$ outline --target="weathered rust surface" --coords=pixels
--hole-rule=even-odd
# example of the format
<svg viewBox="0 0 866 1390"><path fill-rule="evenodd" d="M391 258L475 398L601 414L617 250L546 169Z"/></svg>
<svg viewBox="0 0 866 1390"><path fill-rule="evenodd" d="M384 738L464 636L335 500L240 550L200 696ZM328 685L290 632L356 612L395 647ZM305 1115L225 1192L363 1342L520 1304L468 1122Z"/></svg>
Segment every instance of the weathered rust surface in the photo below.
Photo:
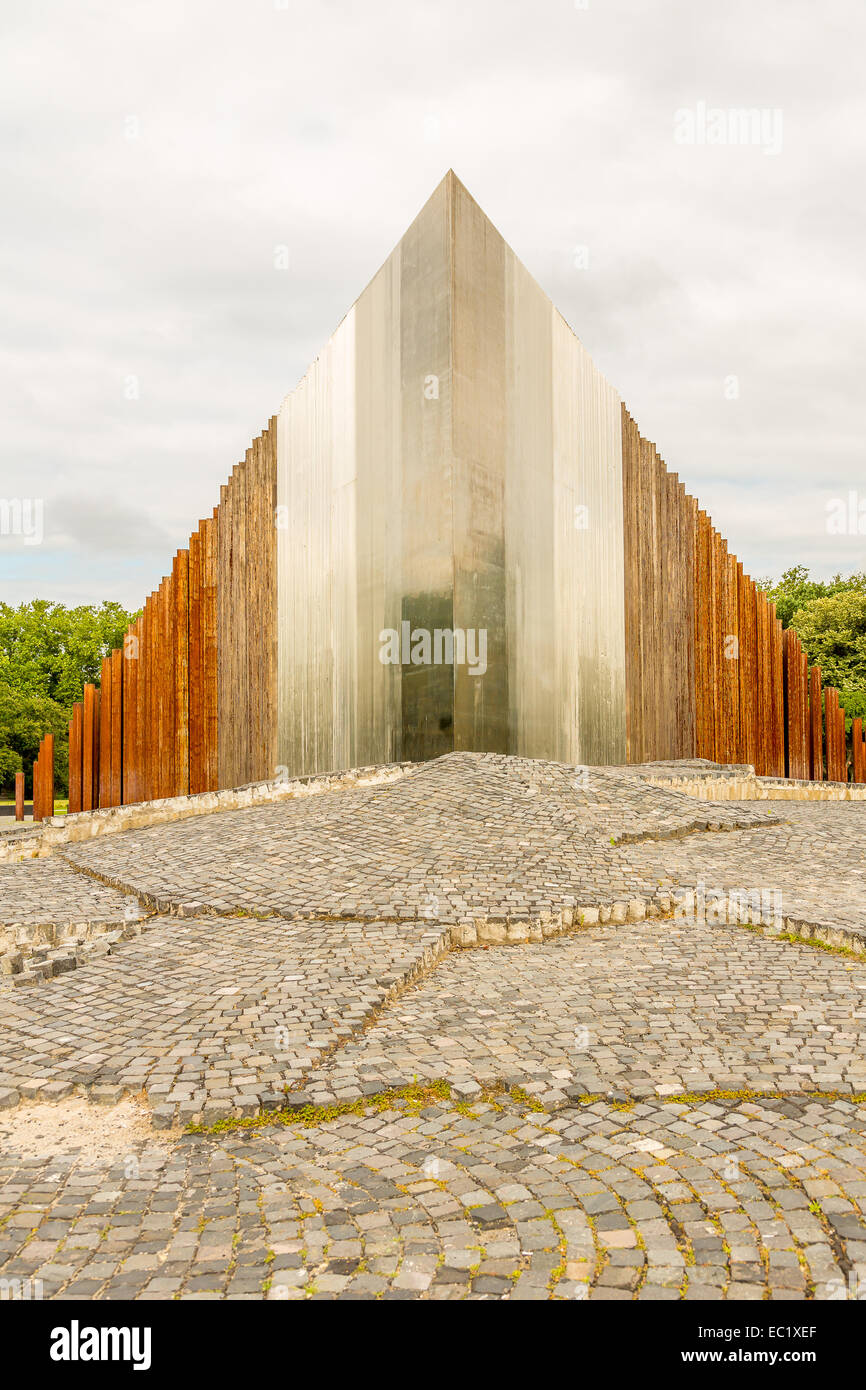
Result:
<svg viewBox="0 0 866 1390"><path fill-rule="evenodd" d="M857 783L866 783L866 742L863 735L863 724L862 717L855 717L852 721L852 743L853 781Z"/></svg>
<svg viewBox="0 0 866 1390"><path fill-rule="evenodd" d="M69 724L68 783L68 811L73 814L83 810L82 798L83 758L83 702L77 702L73 707L73 717Z"/></svg>

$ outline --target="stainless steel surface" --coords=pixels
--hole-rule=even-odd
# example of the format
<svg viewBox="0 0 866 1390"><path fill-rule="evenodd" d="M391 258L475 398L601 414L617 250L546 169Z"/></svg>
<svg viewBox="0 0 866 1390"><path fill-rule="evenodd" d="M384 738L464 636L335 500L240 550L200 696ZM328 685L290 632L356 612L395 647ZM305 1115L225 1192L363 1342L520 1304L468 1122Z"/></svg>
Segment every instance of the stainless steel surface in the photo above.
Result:
<svg viewBox="0 0 866 1390"><path fill-rule="evenodd" d="M575 762L625 761L623 558L620 401L552 305L456 178L449 173L280 412L278 442L279 759L292 775L397 758L427 758L455 747L510 752ZM478 659L486 642L486 663L412 663L382 664L380 633L391 630L402 639L406 623L410 633L461 630Z"/></svg>

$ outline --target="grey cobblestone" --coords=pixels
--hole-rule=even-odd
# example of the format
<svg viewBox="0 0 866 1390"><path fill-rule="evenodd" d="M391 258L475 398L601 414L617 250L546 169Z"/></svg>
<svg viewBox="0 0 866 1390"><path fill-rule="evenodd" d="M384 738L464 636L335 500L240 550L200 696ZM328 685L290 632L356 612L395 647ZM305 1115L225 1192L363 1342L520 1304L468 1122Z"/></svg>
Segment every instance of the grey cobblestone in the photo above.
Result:
<svg viewBox="0 0 866 1390"><path fill-rule="evenodd" d="M603 1101L528 1123L519 1107L479 1105L469 1115L447 1104L354 1114L310 1128L268 1128L212 1138L188 1136L159 1151L140 1140L122 1162L111 1167L81 1166L69 1155L35 1163L5 1148L0 1161L0 1277L42 1280L45 1297L264 1297L275 1299L405 1296L482 1299L729 1298L850 1298L858 1291L850 1252L863 1225L856 1203L848 1227L835 1231L818 1198L810 1198L806 1231L785 1216L791 1197L808 1196L810 1184L863 1184L866 1168L862 1104L798 1101L675 1106L653 1101L624 1114ZM720 1129L761 1143L760 1159L743 1149L740 1173L725 1177L723 1158L704 1141ZM858 1158L841 1163L836 1153L839 1131ZM688 1139L671 1132L675 1115L688 1119ZM797 1163L806 1133L815 1157ZM521 1181L514 1182L514 1150L521 1154ZM480 1153L483 1157L483 1187L477 1183ZM638 1200L623 1200L624 1184Z"/></svg>
<svg viewBox="0 0 866 1390"><path fill-rule="evenodd" d="M580 1094L620 1092L624 1098L724 1089L866 1092L866 962L816 951L813 946L783 943L734 926L650 921L616 928L594 928L515 952L506 947L452 954L427 979L410 989L393 1009L306 1077L305 1088L312 1097L368 1082L383 1088L406 1077L445 1078L470 1099L479 1082L516 1084L551 1109Z"/></svg>
<svg viewBox="0 0 866 1390"><path fill-rule="evenodd" d="M0 865L0 991L64 973L89 959L138 934L150 912L135 896L105 885L56 858L15 865Z"/></svg>
<svg viewBox="0 0 866 1390"><path fill-rule="evenodd" d="M586 769L464 753L409 771L404 777L69 844L46 859L0 868L0 1132L0 1278L40 1280L47 1297L607 1300L856 1298L866 1286L866 1061L866 958L778 940L779 919L756 931L728 923L715 907L718 894L778 894L776 917L819 935L865 936L862 802L708 803L641 781L640 769ZM50 1153L22 1151L16 1126L31 1113L64 1115L83 1091L95 1127L113 1124L128 1093L145 1096L150 1124L120 1161L59 1137ZM432 1085L419 1102L369 1100L417 1080ZM229 1122L222 1133L179 1133L188 1121Z"/></svg>
<svg viewBox="0 0 866 1390"><path fill-rule="evenodd" d="M398 984L429 963L446 942L442 928L411 928L389 923L292 924L280 919L257 921L235 918L202 920L155 919L145 937L128 944L119 957L107 957L35 994L0 996L0 1073L4 1084L43 1100L59 1098L56 1088L79 1089L102 1101L123 1092L144 1090L157 1110L160 1127L206 1117L208 1121L281 1103L285 1087L297 1084L315 1062L362 1025Z"/></svg>
<svg viewBox="0 0 866 1390"><path fill-rule="evenodd" d="M498 915L504 935L508 921L527 924L602 901L627 905L647 891L647 879L633 872L617 841L690 834L708 827L765 826L765 807L705 805L682 794L650 786L614 770L570 768L560 764L488 754L458 753L424 764L392 784L324 792L310 801L288 801L120 835L64 850L69 861L137 894L158 908L192 902L217 912L244 909L304 918L323 916L460 923Z"/></svg>

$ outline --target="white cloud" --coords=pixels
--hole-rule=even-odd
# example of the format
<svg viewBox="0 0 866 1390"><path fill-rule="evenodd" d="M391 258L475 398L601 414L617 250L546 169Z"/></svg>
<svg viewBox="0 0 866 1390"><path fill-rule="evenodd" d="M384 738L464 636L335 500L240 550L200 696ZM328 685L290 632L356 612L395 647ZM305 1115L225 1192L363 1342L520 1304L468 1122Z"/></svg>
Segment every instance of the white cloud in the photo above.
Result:
<svg viewBox="0 0 866 1390"><path fill-rule="evenodd" d="M4 191L3 289L0 293L0 493L44 496L47 516L68 510L65 533L9 563L4 549L4 597L118 598L136 606L154 586L231 469L328 337L448 167L452 166L562 311L640 422L755 575L801 561L832 573L836 551L809 516L823 492L863 488L862 333L866 304L862 263L864 106L861 66L866 15L856 0L838 0L822 12L800 0L734 1L718 10L686 0L593 0L583 12L571 0L376 4L209 0L68 6L60 0L6 0L0 64L0 170ZM698 103L782 109L784 148L776 159L750 147L682 147L673 140L675 111ZM843 568L866 564L865 545L853 538ZM274 246L289 247L289 271L273 269ZM574 269L574 245L589 247L589 268ZM726 401L722 382L736 374L740 397ZM124 399L126 377L139 378L138 400ZM76 518L65 501L84 498Z"/></svg>

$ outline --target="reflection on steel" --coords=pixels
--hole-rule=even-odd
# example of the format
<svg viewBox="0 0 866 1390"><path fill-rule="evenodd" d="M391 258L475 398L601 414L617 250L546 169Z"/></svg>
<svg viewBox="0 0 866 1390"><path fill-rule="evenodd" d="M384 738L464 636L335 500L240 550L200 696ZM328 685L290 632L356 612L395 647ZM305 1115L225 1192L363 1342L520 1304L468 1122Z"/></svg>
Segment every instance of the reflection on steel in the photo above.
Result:
<svg viewBox="0 0 866 1390"><path fill-rule="evenodd" d="M578 762L624 762L625 730L621 402L568 327L454 175L448 175L279 413L278 432L278 662L278 759L292 775L399 758L424 759L456 748L506 752ZM406 622L412 634L452 632L486 645L486 663L427 661L422 635L399 663L382 662L382 632L402 632Z"/></svg>

